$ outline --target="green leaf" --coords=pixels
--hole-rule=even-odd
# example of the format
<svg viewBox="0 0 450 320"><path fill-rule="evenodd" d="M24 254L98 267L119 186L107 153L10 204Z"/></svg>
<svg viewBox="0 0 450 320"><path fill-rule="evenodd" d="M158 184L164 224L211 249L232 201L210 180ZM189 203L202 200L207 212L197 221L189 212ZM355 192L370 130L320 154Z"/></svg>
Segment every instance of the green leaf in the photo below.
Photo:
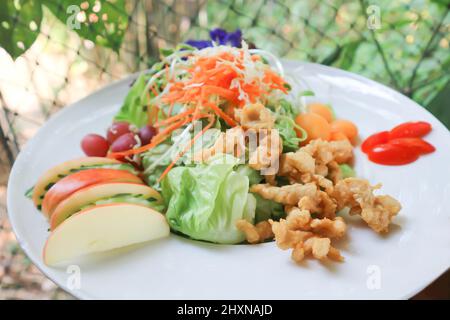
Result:
<svg viewBox="0 0 450 320"><path fill-rule="evenodd" d="M356 53L359 46L362 42L361 40L357 40L346 44L343 47L340 56L338 60L334 65L342 69L347 70L351 67L354 61L354 58Z"/></svg>
<svg viewBox="0 0 450 320"><path fill-rule="evenodd" d="M448 106L448 98L450 95L450 80L445 86L436 96L426 107L429 111L435 115L449 130L450 128L450 109Z"/></svg>
<svg viewBox="0 0 450 320"><path fill-rule="evenodd" d="M255 219L255 223L268 220L269 219L278 220L281 218L285 218L286 214L283 208L283 205L272 200L265 199L258 194L252 193L256 200Z"/></svg>
<svg viewBox="0 0 450 320"><path fill-rule="evenodd" d="M342 164L340 165L339 165L342 176L343 179L351 177L355 177L356 175L355 171L354 170L350 165L346 164Z"/></svg>
<svg viewBox="0 0 450 320"><path fill-rule="evenodd" d="M0 1L0 46L4 48L12 57L14 59L24 53L34 42L39 34L42 17L42 9L40 1L36 0L22 0L20 1Z"/></svg>
<svg viewBox="0 0 450 320"><path fill-rule="evenodd" d="M450 6L450 0L431 0L431 2L433 2L444 7L446 7Z"/></svg>
<svg viewBox="0 0 450 320"><path fill-rule="evenodd" d="M31 199L34 191L34 186L30 187L25 193L25 197L29 198L30 199Z"/></svg>
<svg viewBox="0 0 450 320"><path fill-rule="evenodd" d="M147 109L147 98L145 95L142 99L142 94L145 90L146 85L148 76L144 73L141 73L129 91L120 110L116 115L114 119L117 121L124 121L134 125L139 128L146 124L148 120Z"/></svg>
<svg viewBox="0 0 450 320"><path fill-rule="evenodd" d="M225 157L220 155L208 165L198 165L194 167L174 167L162 181L162 195L168 206L166 217L172 229L182 233L194 239L203 240L217 243L232 244L239 243L245 240L245 235L236 228L235 224L237 220L244 219L253 224L255 215L256 201L253 195L249 193L249 178L236 172L233 169L239 160L233 157ZM225 160L220 164L219 159Z"/></svg>
<svg viewBox="0 0 450 320"><path fill-rule="evenodd" d="M88 0L62 0L58 1L52 0L41 0L42 4L46 6L56 17L74 31L81 37L92 41L98 45L111 48L117 53L121 45L128 23L128 15L125 9L125 0L104 1Z"/></svg>
<svg viewBox="0 0 450 320"><path fill-rule="evenodd" d="M310 90L308 90L301 92L299 95L300 97L305 96L315 96L315 93L314 92Z"/></svg>
<svg viewBox="0 0 450 320"><path fill-rule="evenodd" d="M335 61L339 59L342 50L341 46L337 46L331 53L330 55L329 55L320 62L321 64L326 65L332 65Z"/></svg>
<svg viewBox="0 0 450 320"><path fill-rule="evenodd" d="M166 48L160 48L159 51L160 51L160 55L164 57L166 57L170 55L176 51L174 49Z"/></svg>

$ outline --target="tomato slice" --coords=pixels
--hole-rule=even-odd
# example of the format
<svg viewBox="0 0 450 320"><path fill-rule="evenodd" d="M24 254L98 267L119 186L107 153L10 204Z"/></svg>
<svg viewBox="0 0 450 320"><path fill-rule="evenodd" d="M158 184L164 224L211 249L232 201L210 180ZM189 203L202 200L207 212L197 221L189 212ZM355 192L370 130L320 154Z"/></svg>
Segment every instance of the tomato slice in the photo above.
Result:
<svg viewBox="0 0 450 320"><path fill-rule="evenodd" d="M407 164L413 162L418 159L419 155L417 151L412 148L393 144L387 143L378 145L368 152L368 156L370 160L376 163L386 165L400 165Z"/></svg>
<svg viewBox="0 0 450 320"><path fill-rule="evenodd" d="M431 124L423 121L419 121L415 122L407 122L399 125L395 127L391 130L389 135L389 139L393 139L407 137L422 137L429 133L432 129Z"/></svg>
<svg viewBox="0 0 450 320"><path fill-rule="evenodd" d="M387 143L389 139L389 131L384 131L377 133L373 134L366 139L364 141L361 146L361 150L365 153L367 153L377 145Z"/></svg>
<svg viewBox="0 0 450 320"><path fill-rule="evenodd" d="M389 144L407 147L408 148L414 149L417 153L422 154L426 154L434 152L436 150L434 146L420 138L398 138L389 141Z"/></svg>

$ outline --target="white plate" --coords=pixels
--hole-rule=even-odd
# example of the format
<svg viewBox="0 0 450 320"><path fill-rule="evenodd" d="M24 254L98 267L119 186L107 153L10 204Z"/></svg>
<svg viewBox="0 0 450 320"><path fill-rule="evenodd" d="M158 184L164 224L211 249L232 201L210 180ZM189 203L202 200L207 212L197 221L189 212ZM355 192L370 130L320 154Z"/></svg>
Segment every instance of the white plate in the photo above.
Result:
<svg viewBox="0 0 450 320"><path fill-rule="evenodd" d="M102 255L89 262L80 263L81 279L79 289L73 277L77 267L68 270L48 268L42 263L41 252L48 233L46 220L23 194L46 169L61 162L81 155L79 144L82 137L91 132L104 133L127 92L130 78L113 84L62 110L42 127L33 139L29 141L15 162L8 185L8 209L12 225L18 240L30 259L51 279L78 298L121 299L332 299L362 298L379 299L409 298L429 284L450 267L450 135L448 130L426 110L402 95L384 86L348 72L313 64L286 62L289 69L299 67L298 71L319 97L326 102L331 102L339 117L350 119L359 125L361 139L409 120L424 120L433 124L433 131L425 138L438 149L435 153L423 157L409 165L393 167L377 165L371 162L356 148L356 170L359 176L369 179L372 183L383 182L382 192L392 195L402 203L403 208L387 236L379 236L358 220L349 223L348 238L339 244L345 259L345 263L325 263L309 260L301 267L291 261L289 252L278 249L274 243L255 245L216 245L187 240L173 235L166 239Z"/></svg>

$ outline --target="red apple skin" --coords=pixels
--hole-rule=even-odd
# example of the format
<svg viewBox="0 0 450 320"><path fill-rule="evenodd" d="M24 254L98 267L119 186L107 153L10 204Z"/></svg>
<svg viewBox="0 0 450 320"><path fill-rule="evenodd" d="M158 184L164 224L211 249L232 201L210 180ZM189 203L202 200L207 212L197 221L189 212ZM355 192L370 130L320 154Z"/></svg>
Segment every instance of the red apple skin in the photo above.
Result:
<svg viewBox="0 0 450 320"><path fill-rule="evenodd" d="M99 183L116 182L120 182L143 183L141 179L128 171L124 170L97 168L99 169L90 169L77 172L63 178L51 187L44 197L42 204L42 210L49 218L57 206L57 205L73 193L88 186Z"/></svg>
<svg viewBox="0 0 450 320"><path fill-rule="evenodd" d="M64 221L60 222L61 218L60 219L61 214L65 214L61 210L65 203L70 200L86 192L88 192L96 188L106 185L110 186L121 185L121 190L134 191L133 187L138 186L143 190L142 193L149 197L154 197L158 201L155 203L162 203L163 200L157 191L150 187L144 184L140 183L139 184L133 183L124 182L116 183L108 182L106 183L101 183L88 186L73 193L58 204L54 210L51 215L50 222L50 230L52 231ZM110 194L112 195L122 192L118 192ZM133 192L131 194L139 194Z"/></svg>

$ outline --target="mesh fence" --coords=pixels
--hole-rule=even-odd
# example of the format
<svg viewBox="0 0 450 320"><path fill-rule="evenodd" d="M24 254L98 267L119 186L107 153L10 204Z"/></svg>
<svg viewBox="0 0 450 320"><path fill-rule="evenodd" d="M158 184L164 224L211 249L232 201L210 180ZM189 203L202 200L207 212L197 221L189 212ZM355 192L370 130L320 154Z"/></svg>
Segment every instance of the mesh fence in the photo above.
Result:
<svg viewBox="0 0 450 320"><path fill-rule="evenodd" d="M424 1L403 0L393 1L327 1L223 0L213 1L191 0L131 0L87 1L65 0L10 0L0 3L0 36L4 50L0 48L0 154L3 173L11 165L20 148L55 111L100 87L127 74L146 68L159 58L159 48L170 47L185 40L207 38L210 28L220 27L230 31L240 28L246 40L281 57L323 63L358 73L391 86L425 106L448 84L450 78L449 65L450 17L448 0Z"/></svg>

